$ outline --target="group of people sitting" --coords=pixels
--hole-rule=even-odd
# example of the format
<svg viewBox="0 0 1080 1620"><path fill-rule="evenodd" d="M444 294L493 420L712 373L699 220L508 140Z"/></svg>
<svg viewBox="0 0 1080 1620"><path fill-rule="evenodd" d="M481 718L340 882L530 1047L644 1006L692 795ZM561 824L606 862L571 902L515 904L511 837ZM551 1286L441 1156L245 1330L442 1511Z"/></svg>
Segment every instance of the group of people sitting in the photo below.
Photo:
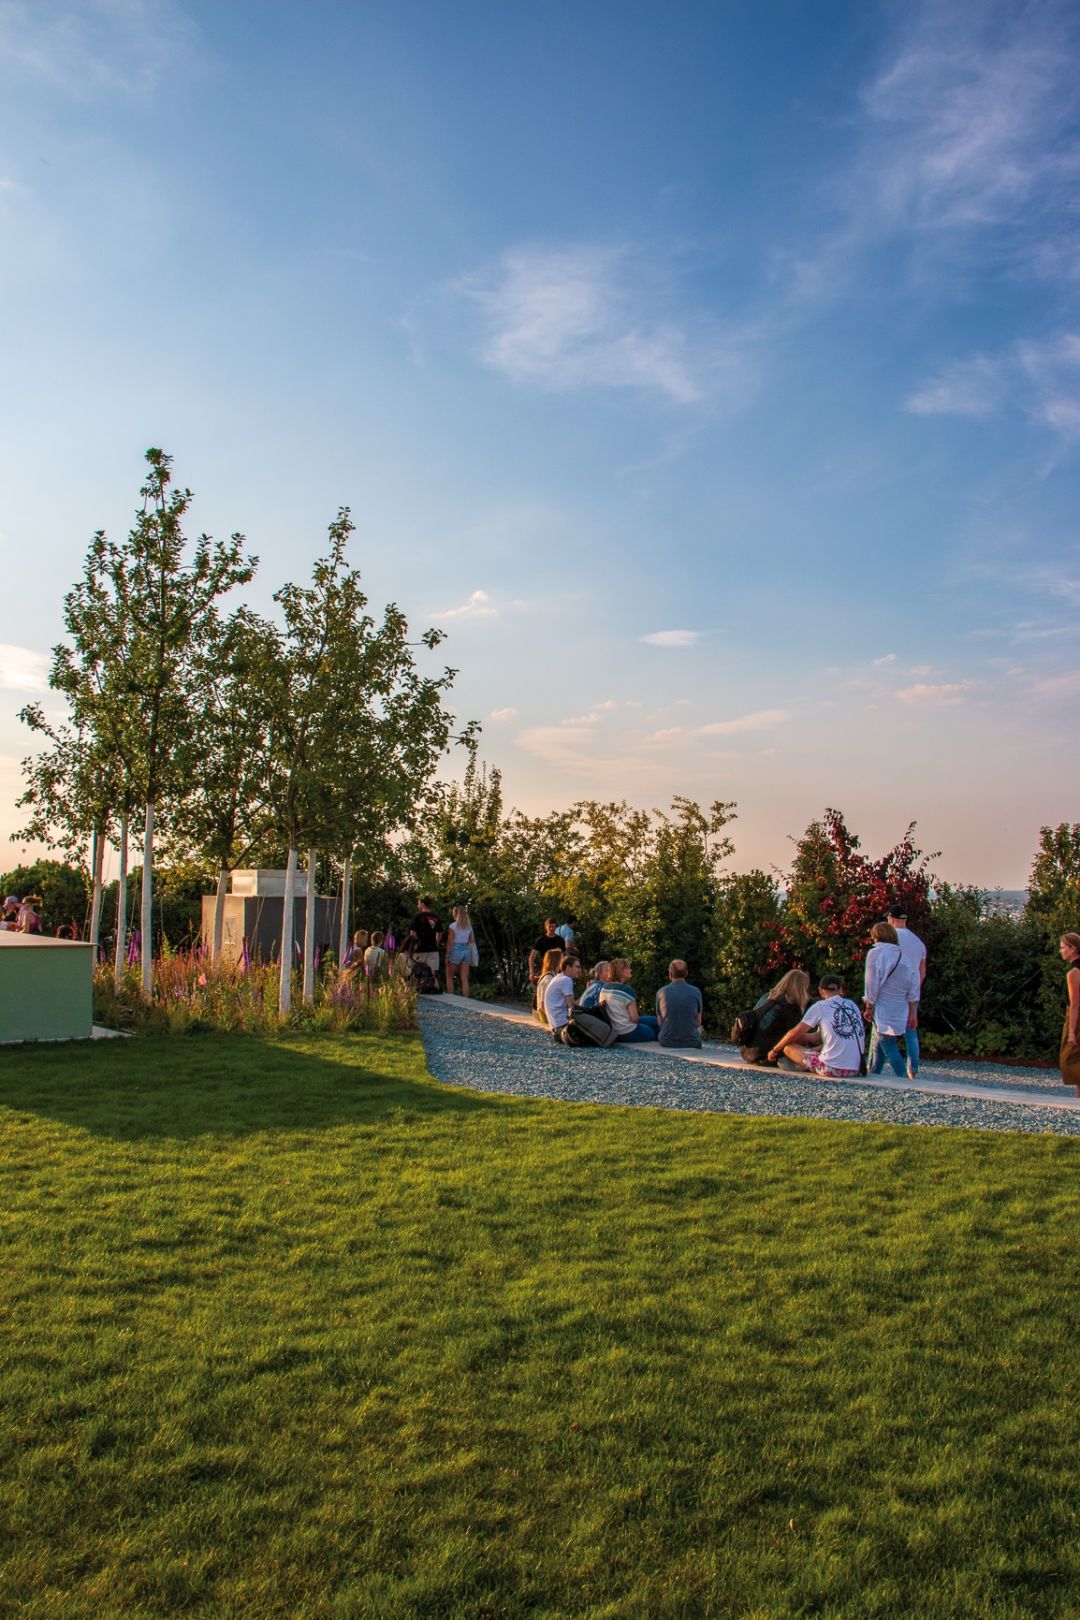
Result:
<svg viewBox="0 0 1080 1620"><path fill-rule="evenodd" d="M669 964L669 983L656 994L656 1014L640 1014L632 981L632 964L623 957L597 963L590 973L588 982L579 1000L575 999L575 986L582 974L582 964L576 952L551 949L544 954L534 996L534 1015L551 1029L556 1040L562 1042L574 1006L589 1013L599 1010L614 1032L616 1045L658 1041L664 1047L697 1047L701 1046L702 998L699 990L687 982L687 964L675 959Z"/></svg>
<svg viewBox="0 0 1080 1620"><path fill-rule="evenodd" d="M915 1079L919 1068L918 1011L926 967L926 945L906 927L906 914L898 903L870 931L862 1007L847 997L841 977L827 972L819 981L819 1000L812 999L810 974L800 968L791 970L746 1013L740 1015L732 1034L746 1062L801 1071L829 1078L850 1078L866 1072L881 1074L887 1061L896 1076ZM598 961L579 1000L574 1000L582 969L579 956L559 938L552 918L530 954L530 976L535 983L534 1014L561 1041L573 1008L601 1011L620 1045L653 1041L672 1048L702 1045L702 1000L700 990L688 983L686 962L671 961L668 982L656 995L656 1014L640 1013L629 960Z"/></svg>
<svg viewBox="0 0 1080 1620"><path fill-rule="evenodd" d="M0 930L10 932L39 935L43 933L42 920L38 908L42 903L37 895L29 895L20 900L15 896L10 895L5 898L0 916Z"/></svg>

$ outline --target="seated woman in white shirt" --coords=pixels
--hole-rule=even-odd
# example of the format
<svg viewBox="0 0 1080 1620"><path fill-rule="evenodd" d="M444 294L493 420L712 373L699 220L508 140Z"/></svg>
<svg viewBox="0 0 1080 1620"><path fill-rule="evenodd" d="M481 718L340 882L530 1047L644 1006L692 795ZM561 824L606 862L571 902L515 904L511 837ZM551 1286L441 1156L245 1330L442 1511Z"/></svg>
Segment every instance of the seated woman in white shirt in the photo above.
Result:
<svg viewBox="0 0 1080 1620"><path fill-rule="evenodd" d="M564 952L560 944L559 948L546 951L541 962L541 975L536 986L534 1001L534 1015L543 1025L548 1023L545 1007L545 994L552 978L558 973Z"/></svg>

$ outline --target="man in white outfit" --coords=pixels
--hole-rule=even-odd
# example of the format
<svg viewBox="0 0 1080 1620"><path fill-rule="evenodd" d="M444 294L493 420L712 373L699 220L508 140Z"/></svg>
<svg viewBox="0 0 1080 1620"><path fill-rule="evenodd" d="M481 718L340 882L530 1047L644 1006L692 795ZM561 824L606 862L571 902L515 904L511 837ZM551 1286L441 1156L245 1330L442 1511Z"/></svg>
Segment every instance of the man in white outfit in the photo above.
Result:
<svg viewBox="0 0 1080 1620"><path fill-rule="evenodd" d="M927 950L925 943L906 926L907 911L899 901L889 909L887 920L896 930L897 942L901 949L905 963L914 970L917 977L920 996L922 986L926 976ZM907 1058L907 1074L909 1079L914 1079L918 1073L920 1058L920 1049L917 1023L918 1017L918 998L914 1010L914 1022L909 1026L904 1035Z"/></svg>

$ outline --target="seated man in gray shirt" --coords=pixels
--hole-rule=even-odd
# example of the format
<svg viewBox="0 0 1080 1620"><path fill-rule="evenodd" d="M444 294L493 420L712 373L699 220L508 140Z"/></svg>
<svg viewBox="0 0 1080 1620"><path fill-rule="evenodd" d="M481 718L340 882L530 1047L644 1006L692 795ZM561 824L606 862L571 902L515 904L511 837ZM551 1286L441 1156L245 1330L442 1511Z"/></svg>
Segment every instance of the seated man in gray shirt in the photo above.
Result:
<svg viewBox="0 0 1080 1620"><path fill-rule="evenodd" d="M669 965L669 984L660 989L656 998L656 1010L660 1020L658 1039L660 1045L670 1047L701 1047L702 999L700 991L687 982L687 964L680 960L673 960Z"/></svg>

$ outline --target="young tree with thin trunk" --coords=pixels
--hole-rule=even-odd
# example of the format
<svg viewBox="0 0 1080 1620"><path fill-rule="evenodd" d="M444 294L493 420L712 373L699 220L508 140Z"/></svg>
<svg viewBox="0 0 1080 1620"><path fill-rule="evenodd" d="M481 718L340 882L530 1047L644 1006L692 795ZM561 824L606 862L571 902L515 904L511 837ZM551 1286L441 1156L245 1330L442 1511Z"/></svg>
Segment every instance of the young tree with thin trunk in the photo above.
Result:
<svg viewBox="0 0 1080 1620"><path fill-rule="evenodd" d="M118 749L144 809L141 917L142 989L147 998L152 990L152 909L155 831L161 810L182 799L189 789L196 748L193 689L200 657L212 639L217 601L229 590L252 579L256 561L246 556L241 534L219 543L200 535L189 554L181 523L193 499L188 489L171 490L171 457L154 447L146 452L149 473L140 491L141 505L125 544L115 544L99 530L92 542L81 580L65 600L65 623L74 645L57 647L51 684L68 693L80 721L90 724L99 739Z"/></svg>
<svg viewBox="0 0 1080 1620"><path fill-rule="evenodd" d="M354 527L347 507L329 527L330 553L315 564L310 586L286 585L275 596L284 618L276 687L275 754L280 791L280 826L288 847L281 955L280 1006L287 1011L291 998L293 898L299 848L309 849L304 994L311 995L316 902L312 853L319 848L355 851L362 842L381 843L390 829L402 825L425 794L436 763L450 740L453 717L442 704L456 672L448 669L430 678L418 671L405 617L393 603L386 608L380 624L369 614L358 571L347 566L346 547ZM431 651L443 638L439 631L427 630L418 643Z"/></svg>

